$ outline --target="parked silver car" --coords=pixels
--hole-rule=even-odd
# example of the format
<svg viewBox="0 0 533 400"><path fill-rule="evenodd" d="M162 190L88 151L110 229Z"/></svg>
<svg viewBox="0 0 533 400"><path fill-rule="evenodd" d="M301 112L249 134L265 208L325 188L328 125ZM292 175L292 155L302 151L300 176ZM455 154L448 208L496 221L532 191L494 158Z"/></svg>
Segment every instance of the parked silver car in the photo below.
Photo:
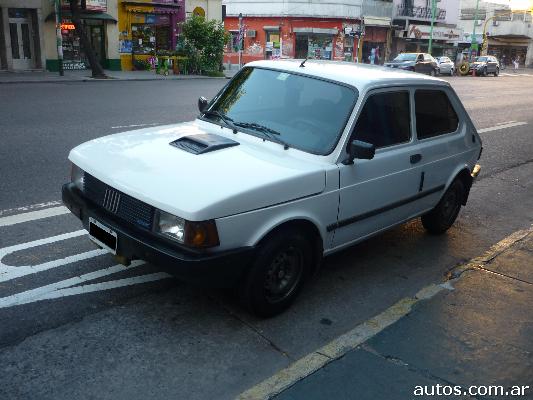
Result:
<svg viewBox="0 0 533 400"><path fill-rule="evenodd" d="M446 74L452 76L454 75L456 69L455 68L454 62L448 57L444 56L439 56L441 57L434 57L437 62L439 69L439 73L442 74Z"/></svg>
<svg viewBox="0 0 533 400"><path fill-rule="evenodd" d="M68 157L73 163L71 182L63 186L63 201L88 230L90 239L125 263L137 258L156 264L182 279L222 286L238 286L241 300L255 315L272 316L285 310L295 298L306 279L318 271L322 258L419 216L427 232L440 235L450 228L468 197L471 185L480 168L476 163L481 153L481 138L451 85L443 80L396 69L320 60L267 60L248 63L209 103L204 97L199 100L200 115L194 121L127 132L95 139L73 149Z"/></svg>

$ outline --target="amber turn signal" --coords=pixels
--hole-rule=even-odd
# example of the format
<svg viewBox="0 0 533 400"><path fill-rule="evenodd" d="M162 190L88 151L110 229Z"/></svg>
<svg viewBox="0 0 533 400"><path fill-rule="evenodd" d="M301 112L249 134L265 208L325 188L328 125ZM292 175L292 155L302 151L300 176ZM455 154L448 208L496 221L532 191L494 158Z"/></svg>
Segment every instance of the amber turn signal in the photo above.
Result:
<svg viewBox="0 0 533 400"><path fill-rule="evenodd" d="M219 239L215 221L213 220L209 220L207 221L196 222L186 221L185 224L185 237L184 244L196 248L205 248L214 247L219 245Z"/></svg>

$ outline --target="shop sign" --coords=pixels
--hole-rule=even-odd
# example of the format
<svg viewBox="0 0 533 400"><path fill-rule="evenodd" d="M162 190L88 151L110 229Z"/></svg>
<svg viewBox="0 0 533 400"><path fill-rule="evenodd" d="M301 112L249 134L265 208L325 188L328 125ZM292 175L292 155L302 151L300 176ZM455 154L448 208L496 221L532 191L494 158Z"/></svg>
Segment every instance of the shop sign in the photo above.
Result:
<svg viewBox="0 0 533 400"><path fill-rule="evenodd" d="M88 68L84 62L64 61L63 64L63 69L66 70L84 70Z"/></svg>
<svg viewBox="0 0 533 400"><path fill-rule="evenodd" d="M67 23L63 22L65 23L61 23L60 28L62 30L75 30L75 25L72 23Z"/></svg>
<svg viewBox="0 0 533 400"><path fill-rule="evenodd" d="M435 27L434 25L432 35L434 40L439 40L456 41L460 39L462 35L462 30L458 29L453 29L445 27ZM431 27L428 25L418 25L410 24L408 30L408 38L429 40L430 36Z"/></svg>
<svg viewBox="0 0 533 400"><path fill-rule="evenodd" d="M155 24L156 22L156 15L154 14L146 14L145 17L145 23L150 24Z"/></svg>
<svg viewBox="0 0 533 400"><path fill-rule="evenodd" d="M85 9L91 11L95 11L106 12L107 10L107 0L85 0L86 5ZM62 8L70 8L70 5L68 0L61 0Z"/></svg>

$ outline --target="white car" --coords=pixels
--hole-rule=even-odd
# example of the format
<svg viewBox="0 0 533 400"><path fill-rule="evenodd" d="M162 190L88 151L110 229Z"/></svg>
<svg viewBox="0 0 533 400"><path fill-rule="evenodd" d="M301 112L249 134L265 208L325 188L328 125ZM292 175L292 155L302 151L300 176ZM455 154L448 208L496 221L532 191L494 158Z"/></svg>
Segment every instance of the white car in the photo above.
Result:
<svg viewBox="0 0 533 400"><path fill-rule="evenodd" d="M72 182L63 186L63 202L80 219L95 243L115 254L123 264L138 258L159 265L182 279L220 286L237 286L244 304L256 315L273 316L290 306L305 280L319 269L322 258L418 216L429 233L443 233L451 226L468 197L471 185L480 168L476 163L481 154L481 141L473 124L453 89L443 80L382 67L325 61L254 61L245 67L209 102L199 98L200 115L195 121L114 134L84 143L71 150Z"/></svg>
<svg viewBox="0 0 533 400"><path fill-rule="evenodd" d="M439 68L439 74L447 74L451 76L455 75L455 65L452 60L448 57L444 56L439 56L441 57L435 57L436 62L437 61Z"/></svg>

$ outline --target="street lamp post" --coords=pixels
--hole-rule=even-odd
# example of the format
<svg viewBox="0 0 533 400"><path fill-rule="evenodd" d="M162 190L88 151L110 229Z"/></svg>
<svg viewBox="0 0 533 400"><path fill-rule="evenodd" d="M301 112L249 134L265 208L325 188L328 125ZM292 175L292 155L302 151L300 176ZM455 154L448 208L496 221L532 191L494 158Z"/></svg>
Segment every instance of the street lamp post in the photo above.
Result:
<svg viewBox="0 0 533 400"><path fill-rule="evenodd" d="M63 48L62 44L61 23L61 11L60 0L54 0L56 29L56 41L58 60L58 67L59 75L62 76L64 75L63 62Z"/></svg>
<svg viewBox="0 0 533 400"><path fill-rule="evenodd" d="M239 36L238 34L239 42L239 51L238 55L239 71L242 67L242 53L243 41L242 22L242 13L239 13L238 22L239 20Z"/></svg>
<svg viewBox="0 0 533 400"><path fill-rule="evenodd" d="M430 32L428 49L428 53L431 54L432 52L433 31L435 17L436 5L436 0L432 0L432 8L431 21Z"/></svg>
<svg viewBox="0 0 533 400"><path fill-rule="evenodd" d="M470 55L471 55L473 50L477 51L478 47L476 36L476 29L477 21L479 6L479 0L476 1L476 6L475 10L474 19L473 32L471 40Z"/></svg>

